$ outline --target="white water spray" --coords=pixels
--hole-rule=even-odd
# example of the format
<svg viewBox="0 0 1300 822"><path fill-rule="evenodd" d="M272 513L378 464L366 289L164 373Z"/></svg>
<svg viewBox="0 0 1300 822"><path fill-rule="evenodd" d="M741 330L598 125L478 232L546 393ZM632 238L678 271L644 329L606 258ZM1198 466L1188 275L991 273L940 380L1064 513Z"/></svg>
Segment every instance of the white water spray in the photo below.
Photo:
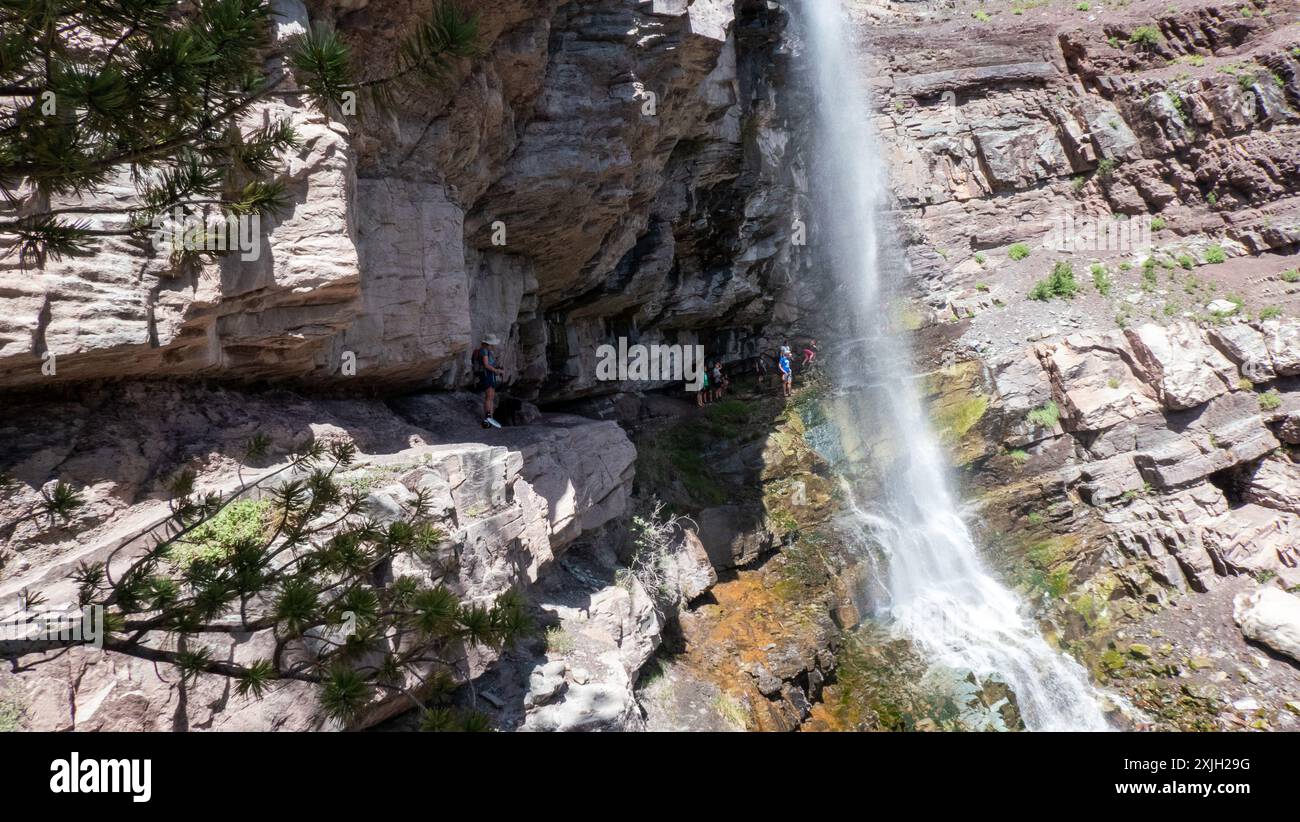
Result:
<svg viewBox="0 0 1300 822"><path fill-rule="evenodd" d="M867 335L859 356L844 356L859 373L845 375L850 382L869 387L858 390L864 407L852 413L864 439L883 444L891 454L890 463L878 466L884 475L882 490L856 503L856 516L887 558L888 613L897 631L910 638L932 662L981 676L998 675L1014 690L1026 727L1032 730L1106 730L1107 723L1082 666L1050 647L1022 610L1022 602L985 569L948 483L948 467L921 405L905 346L887 327L889 277L881 277L882 269L896 274L903 267L885 265L898 253L882 254L886 179L870 120L869 98L858 78L862 70L855 58L850 25L839 0L802 0L800 16L805 28L817 109L814 165L817 194L813 224L826 232L823 243L841 285L853 298L849 310L855 332Z"/></svg>

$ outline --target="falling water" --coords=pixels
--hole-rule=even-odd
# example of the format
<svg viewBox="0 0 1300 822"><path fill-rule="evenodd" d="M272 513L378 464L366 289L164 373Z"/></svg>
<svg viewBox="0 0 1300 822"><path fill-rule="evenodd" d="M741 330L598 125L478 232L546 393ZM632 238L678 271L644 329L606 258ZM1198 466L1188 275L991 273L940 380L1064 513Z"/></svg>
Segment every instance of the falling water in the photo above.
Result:
<svg viewBox="0 0 1300 822"><path fill-rule="evenodd" d="M860 82L850 25L839 0L805 0L800 4L816 104L813 225L826 231L825 250L843 291L853 297L839 307L849 313L855 333L864 337L842 360L853 362L846 381L858 385L860 407L850 412L859 438L875 444L871 453L884 477L878 491L854 493L857 523L885 555L889 619L900 634L909 637L933 663L985 677L996 674L1013 689L1026 725L1030 730L1105 730L1107 725L1095 694L1080 664L1051 648L1025 614L1019 598L986 571L949 485L948 467L922 407L905 344L889 328L890 284L900 279L901 267L889 263L902 258L885 235L885 166L870 124L868 95Z"/></svg>

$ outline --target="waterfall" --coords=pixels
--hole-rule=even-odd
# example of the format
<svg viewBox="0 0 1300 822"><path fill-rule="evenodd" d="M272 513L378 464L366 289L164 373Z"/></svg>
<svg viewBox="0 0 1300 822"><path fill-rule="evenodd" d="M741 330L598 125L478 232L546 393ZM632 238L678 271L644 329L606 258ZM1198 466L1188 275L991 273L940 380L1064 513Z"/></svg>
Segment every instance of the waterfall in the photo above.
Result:
<svg viewBox="0 0 1300 822"><path fill-rule="evenodd" d="M816 110L813 150L812 230L845 297L835 307L850 314L854 342L837 359L847 363L844 379L860 395L848 421L859 439L877 444L871 454L883 477L879 489L854 493L853 516L886 558L887 607L882 610L898 633L909 638L932 663L985 676L997 675L1014 690L1026 727L1032 730L1107 730L1107 722L1085 671L1076 661L1050 647L1026 613L1023 602L985 569L949 482L949 466L927 420L905 343L890 328L891 285L902 278L901 252L886 238L884 211L887 205L885 164L870 121L870 99L862 82L849 21L839 0L802 0L796 14L804 30Z"/></svg>

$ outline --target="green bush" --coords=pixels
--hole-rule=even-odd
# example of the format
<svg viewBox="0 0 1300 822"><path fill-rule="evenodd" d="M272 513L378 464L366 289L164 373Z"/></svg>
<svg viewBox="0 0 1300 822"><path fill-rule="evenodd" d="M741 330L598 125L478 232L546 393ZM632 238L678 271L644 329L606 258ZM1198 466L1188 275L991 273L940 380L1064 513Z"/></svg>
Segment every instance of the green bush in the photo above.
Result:
<svg viewBox="0 0 1300 822"><path fill-rule="evenodd" d="M1260 310L1259 315L1259 320L1268 320L1277 318L1281 316L1282 312L1280 308L1276 306L1268 306Z"/></svg>
<svg viewBox="0 0 1300 822"><path fill-rule="evenodd" d="M1167 225L1166 221L1163 217L1157 216L1152 218L1150 223L1152 231L1162 231Z"/></svg>
<svg viewBox="0 0 1300 822"><path fill-rule="evenodd" d="M1008 248L1008 257L1013 261L1020 261L1030 256L1031 251L1029 245L1022 243L1016 243Z"/></svg>
<svg viewBox="0 0 1300 822"><path fill-rule="evenodd" d="M1156 272L1156 262L1154 257L1149 257L1143 262L1141 277L1142 280L1141 285L1142 290L1148 292L1154 291L1158 284L1158 280Z"/></svg>
<svg viewBox="0 0 1300 822"><path fill-rule="evenodd" d="M232 502L218 514L192 530L169 550L169 556L179 567L186 568L197 560L214 561L223 559L237 546L243 542L261 540L267 531L270 503L265 500L240 499Z"/></svg>
<svg viewBox="0 0 1300 822"><path fill-rule="evenodd" d="M1280 407L1282 402L1281 397L1277 389L1272 389L1267 392L1263 393L1258 396L1259 406L1262 411L1273 411Z"/></svg>
<svg viewBox="0 0 1300 822"><path fill-rule="evenodd" d="M1294 269L1291 269L1281 272L1279 276L1281 280L1288 283L1295 283L1300 281L1300 270Z"/></svg>
<svg viewBox="0 0 1300 822"><path fill-rule="evenodd" d="M1207 249L1205 253L1205 261L1210 264L1220 264L1226 261L1226 253L1220 244L1214 244Z"/></svg>
<svg viewBox="0 0 1300 822"><path fill-rule="evenodd" d="M1099 294L1103 296L1109 296L1113 287L1113 279L1105 267L1099 264L1094 264L1091 268L1091 272L1094 286Z"/></svg>
<svg viewBox="0 0 1300 822"><path fill-rule="evenodd" d="M1028 421L1039 427L1048 428L1052 428L1059 422L1060 416L1060 411L1058 405L1053 401L1049 401L1043 406L1029 412L1027 416Z"/></svg>
<svg viewBox="0 0 1300 822"><path fill-rule="evenodd" d="M1041 280L1031 289L1029 297L1036 300L1047 301L1056 297L1071 298L1079 292L1080 288L1077 282L1071 265L1064 261L1059 261L1055 265L1051 274L1048 278Z"/></svg>
<svg viewBox="0 0 1300 822"><path fill-rule="evenodd" d="M1164 38L1157 27L1153 25L1143 25L1135 28L1128 38L1128 42L1145 49L1154 48L1163 42Z"/></svg>

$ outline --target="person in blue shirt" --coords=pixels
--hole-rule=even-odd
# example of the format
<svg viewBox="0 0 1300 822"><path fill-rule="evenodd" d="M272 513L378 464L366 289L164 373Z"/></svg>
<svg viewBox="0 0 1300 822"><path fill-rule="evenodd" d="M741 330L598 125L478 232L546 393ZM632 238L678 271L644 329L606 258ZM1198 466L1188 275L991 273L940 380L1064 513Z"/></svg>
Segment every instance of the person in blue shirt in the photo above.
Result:
<svg viewBox="0 0 1300 822"><path fill-rule="evenodd" d="M501 343L495 335L489 334L482 339L480 348L474 352L473 366L478 375L478 389L484 393L484 418L482 424L483 428L494 427L498 428L502 427L493 417L495 402L495 389L506 373L497 364L494 347Z"/></svg>
<svg viewBox="0 0 1300 822"><path fill-rule="evenodd" d="M781 376L784 397L790 397L792 393L792 369L790 359L790 350L788 346L782 346L780 350L780 354L778 362L778 366Z"/></svg>

